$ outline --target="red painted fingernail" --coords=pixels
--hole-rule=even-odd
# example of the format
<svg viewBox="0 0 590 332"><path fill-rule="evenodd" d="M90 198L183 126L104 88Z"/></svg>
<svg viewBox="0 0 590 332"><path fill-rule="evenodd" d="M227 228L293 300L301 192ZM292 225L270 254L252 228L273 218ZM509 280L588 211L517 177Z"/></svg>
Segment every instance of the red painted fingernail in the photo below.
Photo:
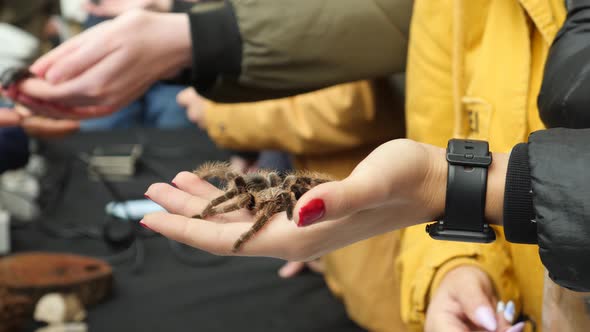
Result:
<svg viewBox="0 0 590 332"><path fill-rule="evenodd" d="M323 217L325 213L325 205L323 199L313 199L300 209L299 214L299 218L298 227L303 227L308 226L314 223Z"/></svg>
<svg viewBox="0 0 590 332"><path fill-rule="evenodd" d="M171 183L172 186L178 189L179 188L177 184L173 181Z"/></svg>
<svg viewBox="0 0 590 332"><path fill-rule="evenodd" d="M153 231L150 227L145 224L143 220L141 220L140 223L140 225L146 229L147 229L151 231Z"/></svg>
<svg viewBox="0 0 590 332"><path fill-rule="evenodd" d="M144 194L144 197L149 200L153 200L146 194Z"/></svg>

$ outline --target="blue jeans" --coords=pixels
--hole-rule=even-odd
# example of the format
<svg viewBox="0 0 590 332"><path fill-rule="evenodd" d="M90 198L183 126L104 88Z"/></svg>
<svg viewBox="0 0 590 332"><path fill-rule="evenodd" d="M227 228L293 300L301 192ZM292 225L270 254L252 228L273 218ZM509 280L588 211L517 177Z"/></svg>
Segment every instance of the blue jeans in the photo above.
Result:
<svg viewBox="0 0 590 332"><path fill-rule="evenodd" d="M29 155L29 141L27 136L21 127L12 127L10 128L0 128L0 174L7 170L20 168L26 165ZM10 107L11 105L0 100L0 107Z"/></svg>
<svg viewBox="0 0 590 332"><path fill-rule="evenodd" d="M194 126L187 117L186 110L178 105L176 101L176 95L186 87L161 83L156 83L139 99L113 114L106 117L87 120L83 121L80 129L88 131L93 130L126 129L139 126L165 129L170 128L184 128Z"/></svg>

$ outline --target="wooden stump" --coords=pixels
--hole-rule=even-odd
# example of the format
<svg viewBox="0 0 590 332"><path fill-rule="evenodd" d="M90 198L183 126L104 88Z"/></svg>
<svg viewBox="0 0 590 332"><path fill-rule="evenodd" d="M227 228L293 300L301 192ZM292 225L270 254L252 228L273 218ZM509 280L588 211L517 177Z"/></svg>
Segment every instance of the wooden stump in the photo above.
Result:
<svg viewBox="0 0 590 332"><path fill-rule="evenodd" d="M29 298L22 296L11 294L5 289L0 289L0 332L12 332L19 331L23 324L31 315L33 303Z"/></svg>
<svg viewBox="0 0 590 332"><path fill-rule="evenodd" d="M35 253L24 253L10 256L0 259L0 285L6 288L10 293L28 297L35 303L44 295L50 293L56 293L75 294L85 306L90 306L98 303L107 297L112 289L113 279L111 267L104 261L88 257L65 254Z"/></svg>

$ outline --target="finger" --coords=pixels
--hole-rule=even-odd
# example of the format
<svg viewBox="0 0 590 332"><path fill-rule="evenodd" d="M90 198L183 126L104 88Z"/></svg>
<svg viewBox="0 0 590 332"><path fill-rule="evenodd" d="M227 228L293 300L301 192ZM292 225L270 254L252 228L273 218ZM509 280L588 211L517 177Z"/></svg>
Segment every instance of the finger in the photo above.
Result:
<svg viewBox="0 0 590 332"><path fill-rule="evenodd" d="M382 203L378 192L371 190L370 183L362 181L361 178L352 176L340 181L328 182L315 187L300 198L294 211L295 221L298 226L307 226L321 221L338 219L362 210L375 207Z"/></svg>
<svg viewBox="0 0 590 332"><path fill-rule="evenodd" d="M22 126L25 131L31 136L40 138L51 139L61 138L74 133L78 131L80 127L80 123L77 121L49 119L35 116L23 119Z"/></svg>
<svg viewBox="0 0 590 332"><path fill-rule="evenodd" d="M516 311L515 303L512 301L508 301L506 304L506 306L502 316L509 324L512 324L513 323L515 319Z"/></svg>
<svg viewBox="0 0 590 332"><path fill-rule="evenodd" d="M470 321L479 326L486 329L488 331L496 331L498 324L494 310L493 310L491 297L479 283L470 283L472 284L462 285L462 289L456 293L456 299L460 304L464 313L465 313Z"/></svg>
<svg viewBox="0 0 590 332"><path fill-rule="evenodd" d="M525 327L525 323L524 322L520 322L507 329L506 332L521 332L523 331Z"/></svg>
<svg viewBox="0 0 590 332"><path fill-rule="evenodd" d="M188 108L192 99L192 97L194 93L194 89L189 87L183 90L177 94L177 103L184 108Z"/></svg>
<svg viewBox="0 0 590 332"><path fill-rule="evenodd" d="M244 232L248 231L251 225L250 223L237 223L221 224L205 220L196 219L192 219L182 216L165 213L154 213L145 216L141 223L144 226L169 238L188 245L194 247L216 254L223 255L230 255L234 243ZM240 255L250 255L254 253L247 250L254 247L250 245L241 249Z"/></svg>
<svg viewBox="0 0 590 332"><path fill-rule="evenodd" d="M454 301L449 297L445 296L446 300L440 297L442 294L438 294L436 299L430 303L427 313L424 328L424 332L465 332L476 331L479 329L472 329L469 323L465 321L459 304Z"/></svg>
<svg viewBox="0 0 590 332"><path fill-rule="evenodd" d="M291 278L297 275L301 272L306 268L306 263L302 262L287 262L279 269L278 273L281 278Z"/></svg>
<svg viewBox="0 0 590 332"><path fill-rule="evenodd" d="M115 51L105 56L102 60L91 67L78 76L72 79L53 86L53 89L46 89L41 91L44 95L32 95L38 99L53 101L73 107L102 106L115 108L119 108L124 106L144 93L153 82L129 74L133 72L141 72L142 68L137 67L129 67L129 58L127 53L122 51L120 52ZM31 94L22 87L23 91Z"/></svg>
<svg viewBox="0 0 590 332"><path fill-rule="evenodd" d="M70 101L72 95L76 94L81 88L75 88L70 84L61 84L55 85L50 83L45 80L36 78L23 80L19 85L19 90L20 94L32 99L36 99L40 101L65 103Z"/></svg>
<svg viewBox="0 0 590 332"><path fill-rule="evenodd" d="M200 178L194 174L190 172L180 172L172 181L172 185L183 191L206 200L210 200L215 198L224 193L222 191L211 184L207 181Z"/></svg>
<svg viewBox="0 0 590 332"><path fill-rule="evenodd" d="M29 96L21 93L15 97L15 101L26 106L29 111L30 112L52 118L69 119L84 119L102 116L110 114L116 110L112 107L108 106L70 107L69 107L53 102L49 102L29 97Z"/></svg>
<svg viewBox="0 0 590 332"><path fill-rule="evenodd" d="M7 108L0 108L0 127L10 127L17 126L19 125L22 118L19 114Z"/></svg>
<svg viewBox="0 0 590 332"><path fill-rule="evenodd" d="M38 59L30 66L29 70L37 76L43 78L44 78L51 65L57 61L64 56L74 51L83 43L87 33L83 33L79 35L70 39Z"/></svg>
<svg viewBox="0 0 590 332"><path fill-rule="evenodd" d="M72 78L77 76L93 66L113 51L106 46L109 45L108 41L99 39L82 45L53 63L46 73L45 78L47 81L53 84L57 84L71 79Z"/></svg>
<svg viewBox="0 0 590 332"><path fill-rule="evenodd" d="M208 201L175 188L167 184L162 183L158 183L150 186L145 194L145 196L160 205L170 213L177 214L188 217L193 217L202 211L208 203Z"/></svg>
<svg viewBox="0 0 590 332"><path fill-rule="evenodd" d="M502 301L498 301L496 307L496 319L498 323L498 327L497 330L500 331L504 331L510 327L512 326L511 322L508 322L504 317L504 312L506 307L506 303Z"/></svg>

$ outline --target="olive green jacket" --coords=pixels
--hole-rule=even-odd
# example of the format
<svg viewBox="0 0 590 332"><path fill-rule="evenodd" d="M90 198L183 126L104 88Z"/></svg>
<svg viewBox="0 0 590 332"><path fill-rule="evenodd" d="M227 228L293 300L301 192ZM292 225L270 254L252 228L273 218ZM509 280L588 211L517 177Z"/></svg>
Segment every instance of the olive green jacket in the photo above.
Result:
<svg viewBox="0 0 590 332"><path fill-rule="evenodd" d="M227 102L250 101L292 95L340 83L377 77L404 71L405 67L412 0L280 0L232 0L208 2L194 6L189 14L193 41L193 82L199 92L210 99Z"/></svg>

